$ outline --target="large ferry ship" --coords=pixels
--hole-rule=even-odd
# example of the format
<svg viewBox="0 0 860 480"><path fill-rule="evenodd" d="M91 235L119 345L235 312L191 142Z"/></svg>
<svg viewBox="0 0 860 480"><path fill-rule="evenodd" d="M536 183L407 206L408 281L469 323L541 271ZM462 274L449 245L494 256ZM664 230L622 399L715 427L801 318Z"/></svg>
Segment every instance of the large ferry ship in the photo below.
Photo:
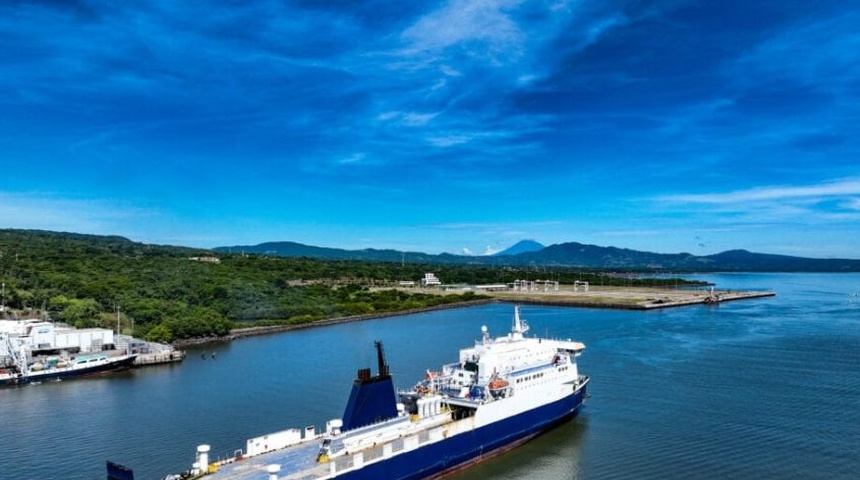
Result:
<svg viewBox="0 0 860 480"><path fill-rule="evenodd" d="M396 392L386 363L382 344L377 341L378 373L373 376L369 368L359 370L342 418L328 421L324 432L317 433L314 427L286 430L247 440L246 449L229 458L211 461L209 445L200 445L191 471L165 477L170 480L187 478L264 480L287 479L418 479L436 478L494 456L523 443L551 427L575 415L584 402L589 378L579 373L576 360L586 347L580 342L527 337L529 328L515 307L511 331L503 336L492 338L484 325L481 337L472 347L461 349L457 361L442 366L439 371L427 371L425 377L410 389ZM109 478L128 479L132 472L108 463Z"/></svg>

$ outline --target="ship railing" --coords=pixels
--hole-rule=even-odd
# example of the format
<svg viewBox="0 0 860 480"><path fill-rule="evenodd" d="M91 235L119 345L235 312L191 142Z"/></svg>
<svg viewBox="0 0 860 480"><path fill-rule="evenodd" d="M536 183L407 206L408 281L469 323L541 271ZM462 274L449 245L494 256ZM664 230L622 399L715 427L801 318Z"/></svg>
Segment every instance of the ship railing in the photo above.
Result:
<svg viewBox="0 0 860 480"><path fill-rule="evenodd" d="M445 437L446 433L441 423L437 425L430 425L418 431L403 436L356 452L334 457L329 463L326 472L332 474L339 474L353 469L360 468L366 464L378 462L404 451L414 450L428 443L441 440ZM319 471L318 467L313 469L313 473ZM297 477L285 477L290 480Z"/></svg>
<svg viewBox="0 0 860 480"><path fill-rule="evenodd" d="M239 449L235 449L232 453L228 452L223 452L217 456L215 461L210 463L220 466L231 464L244 459L245 457L243 450Z"/></svg>

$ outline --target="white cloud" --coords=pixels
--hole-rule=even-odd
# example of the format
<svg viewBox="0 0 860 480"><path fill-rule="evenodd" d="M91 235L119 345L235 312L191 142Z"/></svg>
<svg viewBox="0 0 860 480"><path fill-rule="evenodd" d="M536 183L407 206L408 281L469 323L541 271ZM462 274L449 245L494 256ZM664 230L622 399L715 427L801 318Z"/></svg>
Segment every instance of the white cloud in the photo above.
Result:
<svg viewBox="0 0 860 480"><path fill-rule="evenodd" d="M490 0L452 0L439 9L425 16L404 32L403 37L410 43L406 53L411 54L422 52L437 52L453 46L476 42L481 44L481 48L470 49L473 55L486 55L495 60L499 56L503 54L509 58L517 55L522 36L515 22L504 11L518 2Z"/></svg>
<svg viewBox="0 0 860 480"><path fill-rule="evenodd" d="M448 147L467 143L472 140L473 136L463 135L447 135L445 136L441 136L431 137L427 139L428 143L438 147Z"/></svg>
<svg viewBox="0 0 860 480"><path fill-rule="evenodd" d="M847 179L838 181L816 185L800 186L774 186L740 190L724 193L696 194L686 194L658 197L658 200L671 203L726 204L735 204L749 202L799 199L822 200L826 198L856 195L860 195L860 179Z"/></svg>
<svg viewBox="0 0 860 480"><path fill-rule="evenodd" d="M426 113L421 113L397 111L392 110L378 114L376 118L380 121L386 122L391 121L399 121L400 124L411 127L418 126L425 126L442 112Z"/></svg>
<svg viewBox="0 0 860 480"><path fill-rule="evenodd" d="M844 202L842 206L846 209L851 210L855 210L860 211L860 198L854 197L856 198L851 198Z"/></svg>
<svg viewBox="0 0 860 480"><path fill-rule="evenodd" d="M404 125L409 126L423 126L427 124L436 117L440 113L425 113L421 114L417 113L410 113L403 115L402 120Z"/></svg>
<svg viewBox="0 0 860 480"><path fill-rule="evenodd" d="M396 118L402 114L401 112L395 111L389 111L381 113L377 116L377 120L383 121L387 121Z"/></svg>
<svg viewBox="0 0 860 480"><path fill-rule="evenodd" d="M340 159L336 162L342 165L355 164L360 163L366 159L366 154L362 153L356 153Z"/></svg>

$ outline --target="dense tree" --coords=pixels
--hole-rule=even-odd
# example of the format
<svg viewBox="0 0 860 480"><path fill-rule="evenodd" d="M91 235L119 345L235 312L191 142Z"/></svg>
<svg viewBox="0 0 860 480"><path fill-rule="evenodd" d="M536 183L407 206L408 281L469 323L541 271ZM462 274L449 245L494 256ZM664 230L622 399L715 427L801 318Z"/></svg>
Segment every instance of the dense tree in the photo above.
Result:
<svg viewBox="0 0 860 480"><path fill-rule="evenodd" d="M79 328L90 328L100 326L96 320L102 310L99 304L95 300L90 298L80 299L73 298L68 301L63 309L58 313L57 318L61 321Z"/></svg>
<svg viewBox="0 0 860 480"><path fill-rule="evenodd" d="M163 324L156 325L147 332L144 337L147 341L162 343L170 343L173 339L173 334L167 326Z"/></svg>

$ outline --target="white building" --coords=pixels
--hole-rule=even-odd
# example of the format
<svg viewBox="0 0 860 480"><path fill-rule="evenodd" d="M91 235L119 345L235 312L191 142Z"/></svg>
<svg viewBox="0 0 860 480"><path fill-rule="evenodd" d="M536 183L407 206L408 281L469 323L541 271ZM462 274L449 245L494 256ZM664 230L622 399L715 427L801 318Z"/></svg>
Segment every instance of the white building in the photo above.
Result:
<svg viewBox="0 0 860 480"><path fill-rule="evenodd" d="M441 279L437 278L434 273L425 273L424 277L421 281L423 287L438 286L442 284Z"/></svg>
<svg viewBox="0 0 860 480"><path fill-rule="evenodd" d="M0 321L0 334L6 335L13 344L26 346L27 350L34 353L63 350L75 353L97 352L115 347L114 331L100 328L74 329L76 328L58 326L52 323L37 319L29 319L17 321ZM0 351L0 356L5 352Z"/></svg>

